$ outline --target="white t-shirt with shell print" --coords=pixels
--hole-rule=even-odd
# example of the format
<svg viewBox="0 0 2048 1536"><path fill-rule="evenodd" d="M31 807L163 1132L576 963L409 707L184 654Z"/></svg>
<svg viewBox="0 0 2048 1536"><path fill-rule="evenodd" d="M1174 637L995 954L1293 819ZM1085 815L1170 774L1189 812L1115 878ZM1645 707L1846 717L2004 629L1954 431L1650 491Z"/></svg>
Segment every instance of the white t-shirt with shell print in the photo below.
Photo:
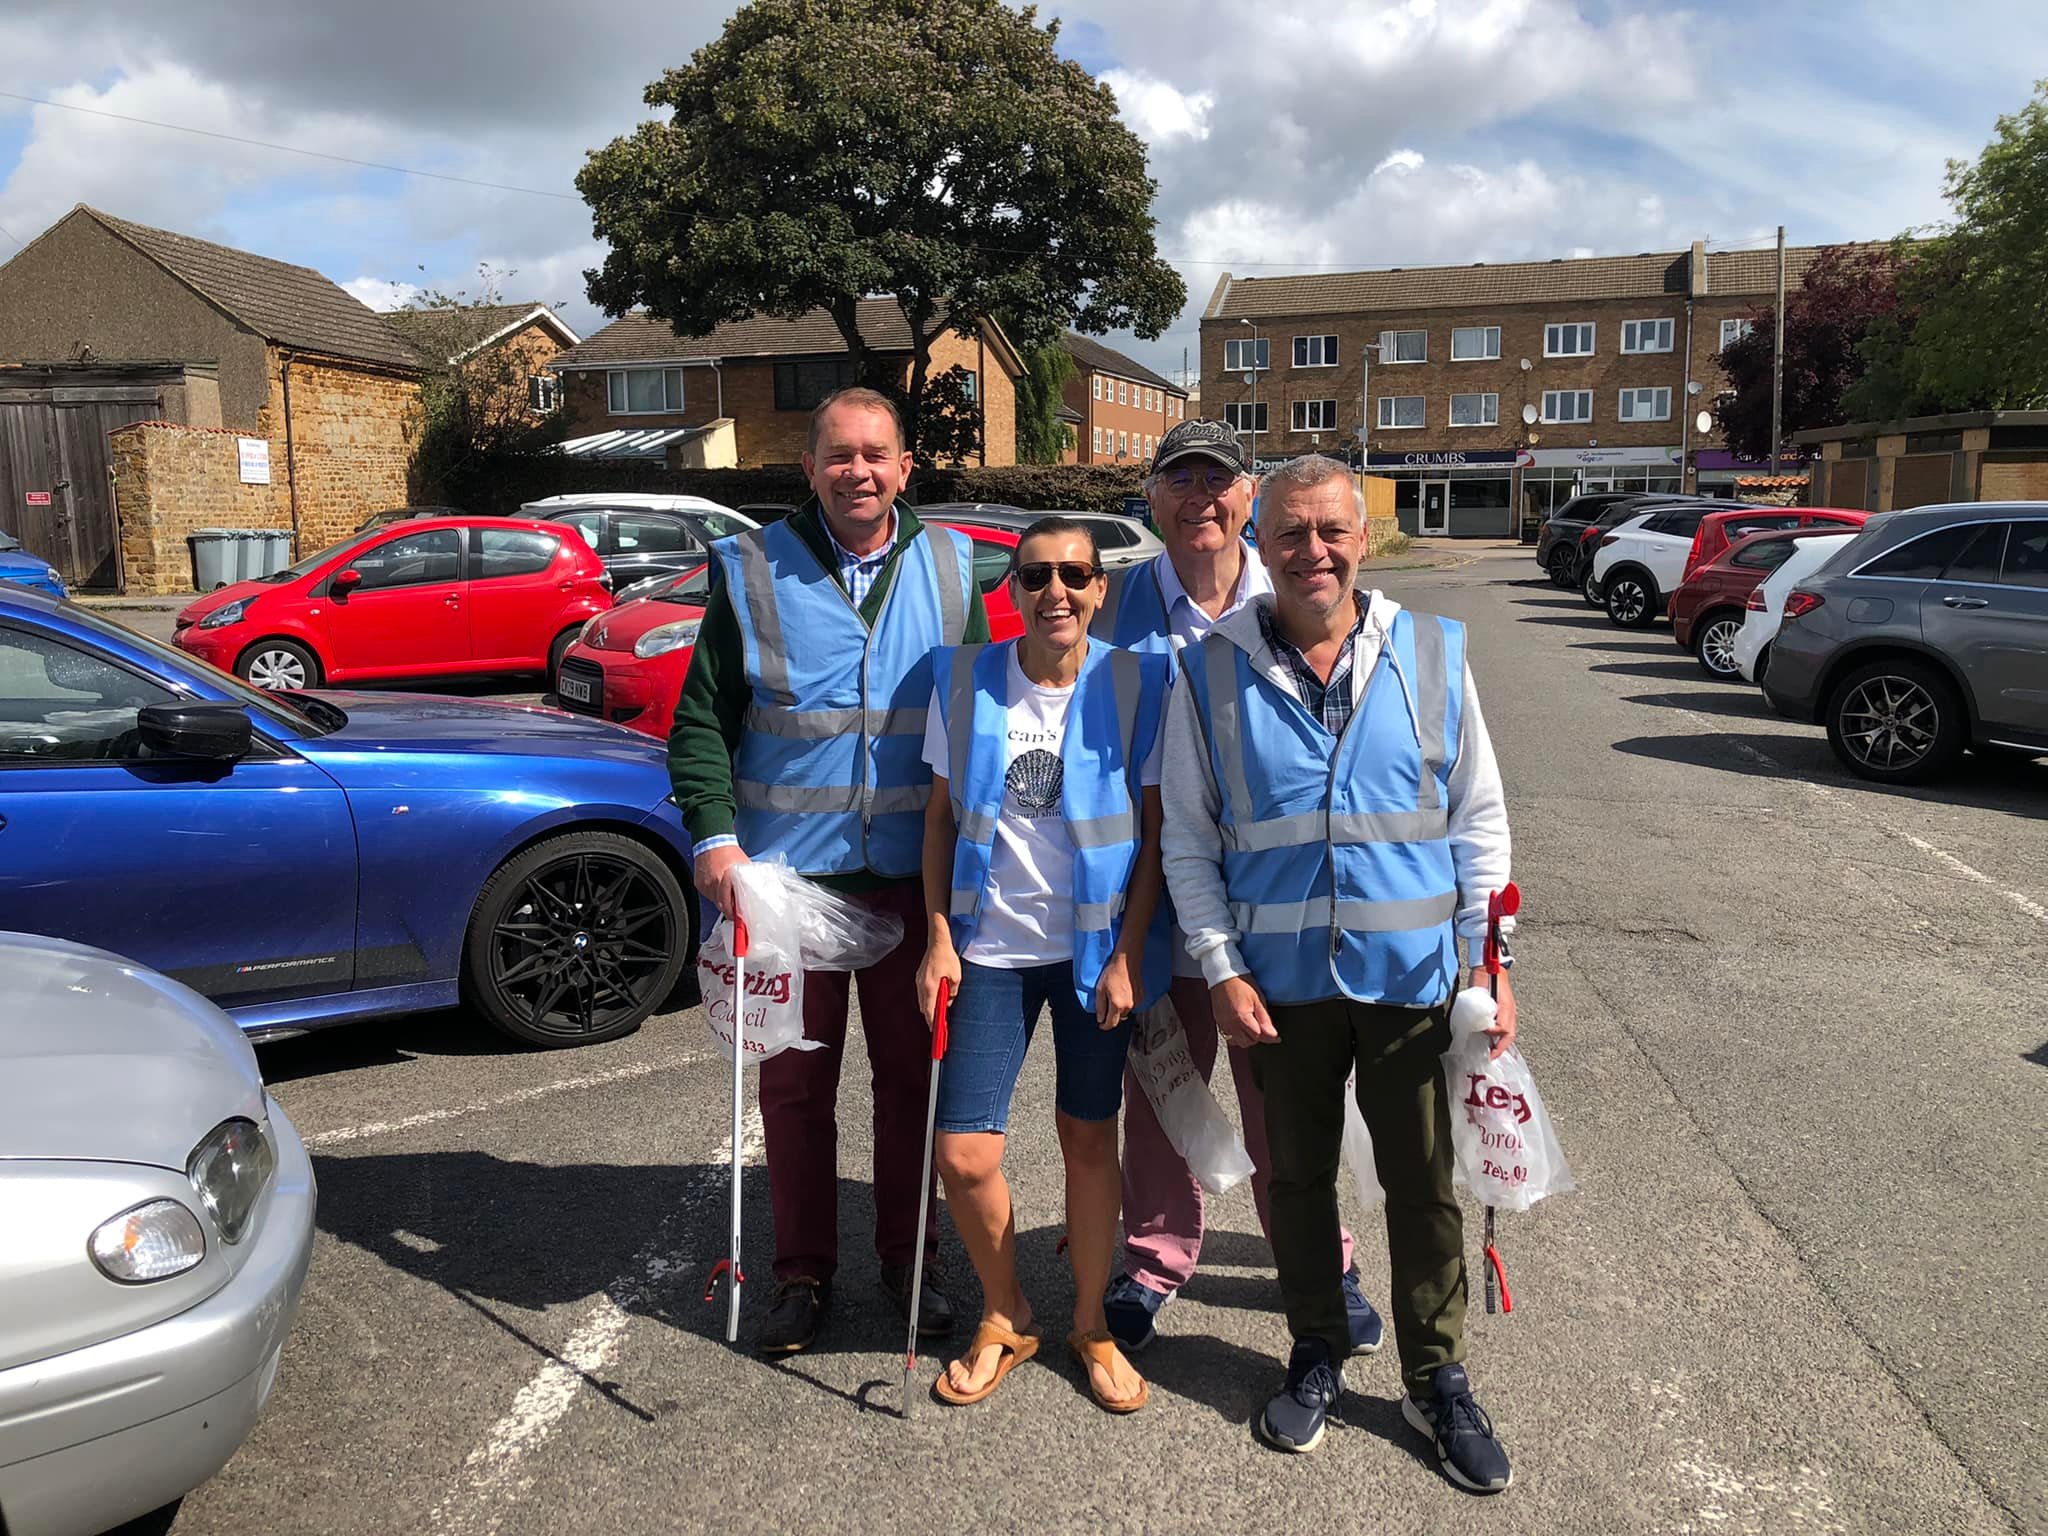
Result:
<svg viewBox="0 0 2048 1536"><path fill-rule="evenodd" d="M1043 687L1024 676L1013 647L1008 665L1008 723L1010 765L993 842L987 889L976 933L960 957L965 961L997 969L1019 969L1071 961L1074 947L1072 925L1074 848L1060 811L1063 776L1062 744L1075 686ZM938 776L951 777L947 736L936 694L928 714L923 759ZM1160 783L1160 748L1157 740L1139 775L1144 787Z"/></svg>

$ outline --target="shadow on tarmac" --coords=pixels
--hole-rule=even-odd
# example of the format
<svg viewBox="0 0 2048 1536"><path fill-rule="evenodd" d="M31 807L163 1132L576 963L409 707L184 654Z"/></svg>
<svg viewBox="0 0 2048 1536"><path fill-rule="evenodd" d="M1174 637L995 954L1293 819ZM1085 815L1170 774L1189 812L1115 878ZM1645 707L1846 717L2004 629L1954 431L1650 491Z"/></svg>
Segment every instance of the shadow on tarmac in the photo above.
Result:
<svg viewBox="0 0 2048 1536"><path fill-rule="evenodd" d="M1962 805L2034 819L2048 819L2048 766L2000 753L1967 753L1948 777L1926 786L1886 785L1854 777L1841 768L1824 734L1816 730L1811 738L1767 734L1750 736L1717 732L1691 735L1635 738L1614 743L1616 751L1647 758L1691 764L1752 776L1807 782L1937 805ZM1743 752L1744 747L1775 760L1775 767Z"/></svg>
<svg viewBox="0 0 2048 1536"><path fill-rule="evenodd" d="M1665 694L1645 694L1626 697L1623 702L1667 709L1683 709L1705 714L1766 721L1776 717L1758 690L1740 691L1728 690L1676 692Z"/></svg>
<svg viewBox="0 0 2048 1536"><path fill-rule="evenodd" d="M258 1045L256 1051L265 1082L276 1083L427 1057L519 1055L531 1049L488 1024L481 1016L465 1009L455 1008L396 1017L347 1022L317 1029L307 1035Z"/></svg>
<svg viewBox="0 0 2048 1536"><path fill-rule="evenodd" d="M1616 662L1595 664L1588 667L1589 672L1678 681L1696 682L1701 676L1697 663L1687 660L1673 648L1666 648L1664 653L1672 659L1662 662Z"/></svg>
<svg viewBox="0 0 2048 1536"><path fill-rule="evenodd" d="M1617 638L1612 640L1595 640L1568 643L1568 648L1628 654L1649 655L1671 658L1685 653L1678 650L1673 644L1642 640L1626 640Z"/></svg>

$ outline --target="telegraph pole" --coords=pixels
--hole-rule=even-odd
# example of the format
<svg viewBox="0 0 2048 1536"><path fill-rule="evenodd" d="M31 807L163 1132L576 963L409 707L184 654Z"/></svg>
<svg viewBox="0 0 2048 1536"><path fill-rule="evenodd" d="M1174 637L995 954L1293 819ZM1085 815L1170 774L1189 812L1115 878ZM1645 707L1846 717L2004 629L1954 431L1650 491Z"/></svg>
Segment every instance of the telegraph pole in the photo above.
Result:
<svg viewBox="0 0 2048 1536"><path fill-rule="evenodd" d="M1770 473L1774 478L1779 474L1782 409L1782 383L1785 325L1785 229L1781 224L1777 229L1776 307L1774 321L1772 385L1771 439Z"/></svg>

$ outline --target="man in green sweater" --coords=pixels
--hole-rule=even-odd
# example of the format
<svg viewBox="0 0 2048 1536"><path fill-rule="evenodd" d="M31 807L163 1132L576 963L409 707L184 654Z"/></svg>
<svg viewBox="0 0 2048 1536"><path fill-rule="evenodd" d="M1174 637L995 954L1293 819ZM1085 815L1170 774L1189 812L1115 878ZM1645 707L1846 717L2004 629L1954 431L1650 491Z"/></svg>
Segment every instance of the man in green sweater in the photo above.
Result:
<svg viewBox="0 0 2048 1536"><path fill-rule="evenodd" d="M916 1005L915 979L926 936L920 879L923 811L931 780L921 760L932 647L986 641L990 636L966 537L924 524L897 498L912 468L896 409L887 396L858 387L833 393L813 413L804 465L814 498L781 522L718 542L714 584L675 716L668 754L676 798L695 845L695 884L724 913L733 911L732 870L750 857L777 854L823 887L904 921L904 941L888 956L854 975L873 1080L875 1239L885 1288L908 1314L922 1170L930 1038ZM764 1354L792 1353L810 1345L828 1305L837 1258L836 1104L850 989L847 973L811 971L804 976L805 1036L821 1048L786 1051L761 1065L760 1092L776 1240L775 1299L755 1343ZM919 1333L950 1332L954 1309L933 1280L936 1222L930 1223Z"/></svg>

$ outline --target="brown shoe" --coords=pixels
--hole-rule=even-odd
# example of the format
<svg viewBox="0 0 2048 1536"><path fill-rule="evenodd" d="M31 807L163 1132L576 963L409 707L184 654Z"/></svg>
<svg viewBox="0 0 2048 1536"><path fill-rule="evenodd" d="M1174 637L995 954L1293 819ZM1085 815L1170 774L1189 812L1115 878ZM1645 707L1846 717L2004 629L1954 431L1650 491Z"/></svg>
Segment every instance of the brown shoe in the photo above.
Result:
<svg viewBox="0 0 2048 1536"><path fill-rule="evenodd" d="M1098 1406L1113 1414L1133 1413L1144 1407L1149 1399L1149 1385L1140 1378L1136 1391L1126 1398L1110 1398L1096 1388L1092 1366L1099 1366L1107 1373L1113 1374L1113 1363L1122 1355L1112 1335L1103 1329L1085 1333L1073 1332L1068 1339L1069 1351L1082 1369L1084 1385Z"/></svg>
<svg viewBox="0 0 2048 1536"><path fill-rule="evenodd" d="M808 1276L798 1276L777 1285L770 1311L755 1340L756 1351L763 1355L779 1355L800 1352L812 1344L829 1302L829 1284Z"/></svg>

